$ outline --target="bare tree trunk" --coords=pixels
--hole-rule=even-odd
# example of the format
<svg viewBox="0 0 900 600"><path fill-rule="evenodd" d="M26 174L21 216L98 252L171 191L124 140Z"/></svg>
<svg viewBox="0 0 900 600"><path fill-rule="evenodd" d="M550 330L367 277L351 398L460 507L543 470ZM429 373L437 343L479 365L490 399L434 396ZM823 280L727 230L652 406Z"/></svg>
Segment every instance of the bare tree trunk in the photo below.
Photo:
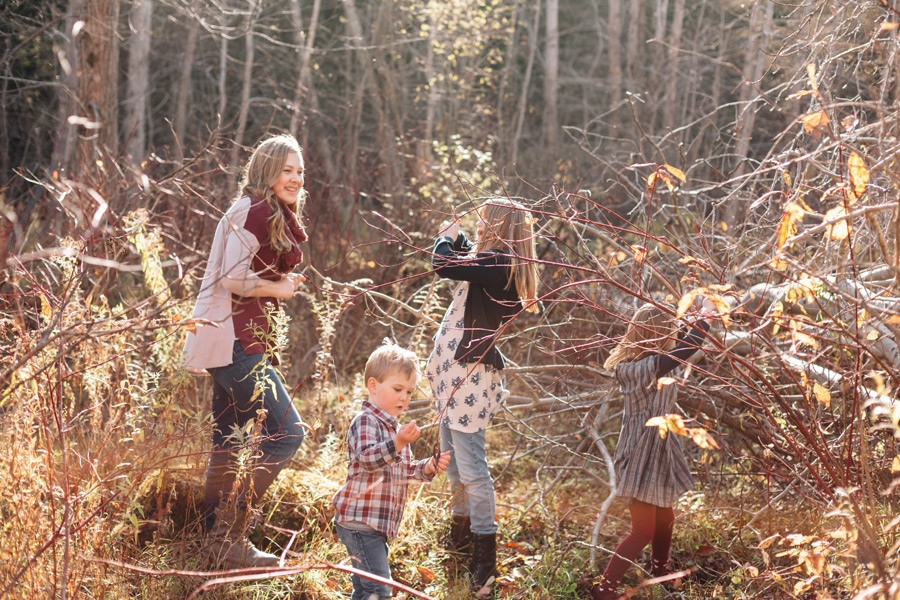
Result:
<svg viewBox="0 0 900 600"><path fill-rule="evenodd" d="M225 113L227 106L227 75L228 53L228 37L223 34L220 41L218 87L219 100L217 110L217 126L221 128L225 118ZM220 16L220 23L223 32L227 24L227 17L223 12Z"/></svg>
<svg viewBox="0 0 900 600"><path fill-rule="evenodd" d="M515 118L507 119L505 115L506 108L504 102L511 69L516 60L517 43L520 1L515 0L511 12L513 23L508 45L508 51L506 55L498 89L496 114L498 118L497 131L497 138L500 142L497 155L499 165L508 164L508 158L510 154L508 141L515 125Z"/></svg>
<svg viewBox="0 0 900 600"><path fill-rule="evenodd" d="M71 36L68 54L63 56L63 68L68 85L60 104L61 133L54 162L63 170L71 170L79 163L92 166L105 150L115 152L118 146L118 103L117 92L118 70L118 46L116 34L119 12L118 0L71 0L67 16L67 31Z"/></svg>
<svg viewBox="0 0 900 600"><path fill-rule="evenodd" d="M639 48L641 47L641 37L643 14L644 0L631 0L627 3L628 9L628 21L625 58L629 86L635 86L638 78L638 72L641 61Z"/></svg>
<svg viewBox="0 0 900 600"><path fill-rule="evenodd" d="M184 57L179 78L179 85L176 91L176 107L173 127L176 140L175 140L179 161L183 158L186 139L186 125L191 93L191 75L200 29L199 23L193 14L194 10L188 10L186 15L188 29L184 52Z"/></svg>
<svg viewBox="0 0 900 600"><path fill-rule="evenodd" d="M127 84L127 98L124 104L125 112L123 121L124 133L127 139L126 150L128 155L138 163L147 156L147 124L148 98L150 91L149 74L150 37L152 22L153 0L135 0L130 23L132 34L128 61Z"/></svg>
<svg viewBox="0 0 900 600"><path fill-rule="evenodd" d="M621 0L609 0L608 13L608 31L609 83L610 105L614 105L622 98L623 78L620 37L622 25L621 20L622 9Z"/></svg>
<svg viewBox="0 0 900 600"><path fill-rule="evenodd" d="M375 77L368 51L364 49L365 39L359 15L356 7L355 0L344 0L344 10L351 39L356 47L357 62L361 71L361 77L356 89L353 105L354 114L352 118L349 134L347 164L348 178L352 185L356 184L359 146L359 138L364 100L368 87L374 83ZM372 103L377 113L381 111L381 105L374 97ZM382 117L379 113L377 121L382 122Z"/></svg>
<svg viewBox="0 0 900 600"><path fill-rule="evenodd" d="M675 5L668 48L667 71L669 75L666 79L666 90L664 101L663 123L666 130L671 130L675 125L676 110L680 104L678 97L678 84L685 79L679 75L677 67L679 60L679 53L685 13L685 0L675 0Z"/></svg>
<svg viewBox="0 0 900 600"><path fill-rule="evenodd" d="M439 99L439 92L435 65L434 46L437 42L437 8L434 2L429 2L429 27L425 63L425 76L428 87L428 91L426 103L425 128L418 150L418 157L426 171L433 161L432 149L435 115ZM502 96L502 89L500 95Z"/></svg>
<svg viewBox="0 0 900 600"><path fill-rule="evenodd" d="M250 100L255 52L255 36L254 29L258 15L259 4L257 0L250 0L247 29L245 37L245 59L239 116L230 158L230 165L236 168L238 155L242 146L249 114Z"/></svg>
<svg viewBox="0 0 900 600"><path fill-rule="evenodd" d="M541 0L536 0L535 7L535 15L530 44L529 55L523 80L518 109L515 131L512 142L512 154L511 161L512 165L516 165L518 154L518 147L524 125L527 104L528 92L539 37L541 6Z"/></svg>
<svg viewBox="0 0 900 600"><path fill-rule="evenodd" d="M558 72L559 68L559 29L558 25L559 7L559 0L547 0L546 9L546 38L544 84L544 120L546 147L552 157L556 158L559 153L558 90L559 86Z"/></svg>
<svg viewBox="0 0 900 600"><path fill-rule="evenodd" d="M292 0L292 14L295 31L295 43L300 49L300 63L289 129L291 135L297 137L301 122L301 112L303 99L307 86L306 82L309 62L312 50L314 48L321 2L321 0L314 0L308 33L304 35L300 0Z"/></svg>

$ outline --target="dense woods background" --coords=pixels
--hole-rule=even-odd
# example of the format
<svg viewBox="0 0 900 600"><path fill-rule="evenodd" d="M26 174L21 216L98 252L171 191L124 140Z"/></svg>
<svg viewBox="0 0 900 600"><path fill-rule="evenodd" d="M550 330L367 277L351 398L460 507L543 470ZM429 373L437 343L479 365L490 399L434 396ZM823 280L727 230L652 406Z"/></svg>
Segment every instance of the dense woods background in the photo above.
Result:
<svg viewBox="0 0 900 600"><path fill-rule="evenodd" d="M682 414L666 421L671 435L684 435L699 483L677 508L675 565L692 573L672 598L898 598L898 437L900 224L898 0L709 1L705 0L4 0L0 13L0 597L338 597L349 581L335 564L344 558L328 527L330 497L343 477L342 437L361 392L357 373L371 348L388 335L426 355L451 289L428 273L428 248L441 220L456 214L471 228L471 208L491 193L524 198L537 219L543 312L517 318L500 346L512 361L510 408L489 432L504 544L497 595L518 598L575 598L628 526L621 506L611 502L615 482L610 463L622 402L602 362L636 305L651 300L681 314L699 294L715 300L721 313L702 357L683 375L660 385L679 385ZM309 284L290 304L283 372L305 419L317 428L273 493L258 540L289 551L289 569L267 577L198 573L196 512L208 432L208 384L181 371L177 359L216 222L235 196L237 172L260 137L285 130L299 137L306 161ZM438 485L415 494L394 557L396 574L424 595L463 598L435 544L444 523L444 490ZM667 595L638 572L629 582L638 597ZM422 395L410 415L428 421L428 400Z"/></svg>

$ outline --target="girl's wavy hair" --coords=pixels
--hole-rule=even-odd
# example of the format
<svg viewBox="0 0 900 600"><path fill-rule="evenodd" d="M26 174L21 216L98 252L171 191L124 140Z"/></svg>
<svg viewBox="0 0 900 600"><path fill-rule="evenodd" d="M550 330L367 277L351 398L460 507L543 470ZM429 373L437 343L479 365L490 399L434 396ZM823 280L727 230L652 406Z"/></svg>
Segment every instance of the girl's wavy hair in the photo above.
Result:
<svg viewBox="0 0 900 600"><path fill-rule="evenodd" d="M263 199L269 207L271 214L269 221L270 244L277 253L282 254L291 250L292 245L287 233L287 227L280 203L274 193L272 187L278 180L289 155L296 152L303 166L303 157L301 148L295 138L290 135L284 134L271 137L261 141L252 154L248 163L242 174L239 186L239 197L250 196ZM292 209L284 206L284 209L293 211L299 220L306 202L307 194L305 187L302 187L297 202Z"/></svg>
<svg viewBox="0 0 900 600"><path fill-rule="evenodd" d="M613 350L604 363L604 368L608 370L615 370L617 364L624 360L639 359L652 354L669 351L674 345L675 320L669 313L654 304L646 303L637 310L622 340Z"/></svg>
<svg viewBox="0 0 900 600"><path fill-rule="evenodd" d="M507 290L514 284L518 296L528 311L538 312L537 293L538 279L533 224L536 220L528 210L519 202L504 198L490 198L479 207L478 212L487 225L483 238L478 240L477 251L499 250L511 253L520 260L514 260L507 284Z"/></svg>

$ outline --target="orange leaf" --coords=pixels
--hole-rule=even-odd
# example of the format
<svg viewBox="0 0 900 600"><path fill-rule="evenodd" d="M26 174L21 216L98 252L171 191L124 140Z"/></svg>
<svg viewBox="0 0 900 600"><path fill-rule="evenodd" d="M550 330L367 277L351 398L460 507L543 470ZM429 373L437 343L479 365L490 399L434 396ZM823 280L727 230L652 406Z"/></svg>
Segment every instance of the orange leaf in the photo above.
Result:
<svg viewBox="0 0 900 600"><path fill-rule="evenodd" d="M418 572L422 578L425 583L430 583L436 578L436 574L431 570L427 568L420 566L415 566Z"/></svg>
<svg viewBox="0 0 900 600"><path fill-rule="evenodd" d="M679 318L683 316L693 303L698 294L703 294L706 290L705 286L691 291L684 295L679 301L676 313L676 317Z"/></svg>
<svg viewBox="0 0 900 600"><path fill-rule="evenodd" d="M887 322L890 324L900 324L900 315L893 315L889 317Z"/></svg>
<svg viewBox="0 0 900 600"><path fill-rule="evenodd" d="M797 204L793 202L788 202L785 207L783 216L777 231L778 238L776 247L778 251L782 250L787 240L796 233L796 222L804 217L805 211Z"/></svg>
<svg viewBox="0 0 900 600"><path fill-rule="evenodd" d="M813 391L817 401L823 404L827 407L830 407L831 401L831 395L828 389L816 382L813 387Z"/></svg>
<svg viewBox="0 0 900 600"><path fill-rule="evenodd" d="M52 309L50 304L47 298L44 294L40 294L41 308L41 312L42 316L48 319L52 318Z"/></svg>
<svg viewBox="0 0 900 600"><path fill-rule="evenodd" d="M678 381L672 377L660 377L657 381L657 389L660 390L665 385L670 385L675 383Z"/></svg>
<svg viewBox="0 0 900 600"><path fill-rule="evenodd" d="M812 94L813 92L804 89L794 93L790 94L787 98L787 100L790 100L797 99L806 95Z"/></svg>
<svg viewBox="0 0 900 600"><path fill-rule="evenodd" d="M825 111L818 111L818 112L806 114L800 118L801 121L804 125L805 130L817 138L821 136L821 131L830 121Z"/></svg>
<svg viewBox="0 0 900 600"><path fill-rule="evenodd" d="M789 172L785 169L782 170L782 175L784 180L787 187L790 188L792 184L791 178Z"/></svg>
<svg viewBox="0 0 900 600"><path fill-rule="evenodd" d="M694 443L701 448L706 449L720 449L714 438L710 435L706 429L700 428L691 428L687 430Z"/></svg>
<svg viewBox="0 0 900 600"><path fill-rule="evenodd" d="M686 183L686 178L683 172L679 169L668 164L664 164L663 167L670 173L684 183Z"/></svg>
<svg viewBox="0 0 900 600"><path fill-rule="evenodd" d="M665 439L668 431L668 426L666 421L666 417L661 416L650 418L645 424L645 426L650 427L655 426L659 428L659 432L660 438Z"/></svg>
<svg viewBox="0 0 900 600"><path fill-rule="evenodd" d="M848 162L849 166L850 181L852 186L853 200L860 198L865 192L866 185L869 180L869 173L861 156L855 152L856 151L852 152Z"/></svg>
<svg viewBox="0 0 900 600"><path fill-rule="evenodd" d="M635 246L631 246L634 252L634 259L636 263L641 263L646 259L647 251L645 247L637 245L633 245Z"/></svg>
<svg viewBox="0 0 900 600"><path fill-rule="evenodd" d="M814 64L807 64L807 70L810 87L813 91L817 91L816 68Z"/></svg>
<svg viewBox="0 0 900 600"><path fill-rule="evenodd" d="M778 533L768 537L761 541L758 547L760 549L765 549L772 545L772 543L781 537Z"/></svg>
<svg viewBox="0 0 900 600"><path fill-rule="evenodd" d="M881 31L888 31L892 30L897 29L900 24L893 22L885 22L880 24L879 29Z"/></svg>
<svg viewBox="0 0 900 600"><path fill-rule="evenodd" d="M849 220L844 219L827 227L828 234L831 240L841 240L846 239L849 235L851 230ZM822 222L832 221L846 216L848 213L844 205L840 204L826 212Z"/></svg>
<svg viewBox="0 0 900 600"><path fill-rule="evenodd" d="M670 191L674 191L674 184L670 176L666 173L660 172L659 176L664 182L669 190Z"/></svg>

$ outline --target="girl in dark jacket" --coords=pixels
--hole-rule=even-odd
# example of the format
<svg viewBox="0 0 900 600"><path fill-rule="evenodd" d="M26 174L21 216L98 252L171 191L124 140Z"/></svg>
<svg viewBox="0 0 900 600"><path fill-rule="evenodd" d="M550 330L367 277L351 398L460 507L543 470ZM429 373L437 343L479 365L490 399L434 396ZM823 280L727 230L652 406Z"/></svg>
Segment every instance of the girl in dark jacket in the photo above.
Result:
<svg viewBox="0 0 900 600"><path fill-rule="evenodd" d="M439 420L442 452L452 451L447 472L452 492L451 505L452 519L450 539L451 550L459 550L474 542L470 567L475 589L483 587L493 574L496 564L496 514L493 481L490 475L485 448L485 430L508 395L501 376L505 361L496 346L500 328L522 310L537 311L537 274L532 216L520 203L497 197L487 201L478 210L479 218L474 245L460 230L458 221L443 223L433 249L433 266L439 276L461 282L455 290L451 304L442 320L426 370L432 388Z"/></svg>

